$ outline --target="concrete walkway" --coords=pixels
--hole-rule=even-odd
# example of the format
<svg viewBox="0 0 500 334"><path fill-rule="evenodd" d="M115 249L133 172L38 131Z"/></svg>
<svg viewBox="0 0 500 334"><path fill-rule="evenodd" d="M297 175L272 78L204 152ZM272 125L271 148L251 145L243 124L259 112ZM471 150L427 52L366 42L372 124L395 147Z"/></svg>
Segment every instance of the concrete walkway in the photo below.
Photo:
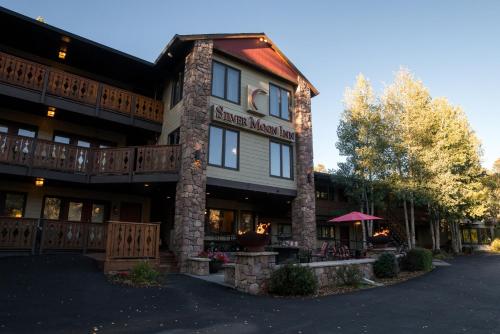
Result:
<svg viewBox="0 0 500 334"><path fill-rule="evenodd" d="M500 333L500 256L484 255L460 257L450 261L451 266L436 268L433 272L404 283L342 295L314 298L291 298L257 297L242 294L232 289L183 275L168 275L165 288L135 289L109 284L88 258L70 255L46 255L35 257L0 258L0 333L93 333L97 328L97 333L465 333Z"/></svg>

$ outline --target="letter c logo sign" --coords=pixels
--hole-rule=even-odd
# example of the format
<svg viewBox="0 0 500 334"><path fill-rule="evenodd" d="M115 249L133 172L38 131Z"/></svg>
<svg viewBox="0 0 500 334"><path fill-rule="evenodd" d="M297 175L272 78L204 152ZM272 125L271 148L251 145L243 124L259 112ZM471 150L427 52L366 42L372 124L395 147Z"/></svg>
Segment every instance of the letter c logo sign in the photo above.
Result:
<svg viewBox="0 0 500 334"><path fill-rule="evenodd" d="M265 95L267 95L267 92L265 90L258 88L254 90L253 91L251 95L251 103L254 110L258 110L258 108L255 102L256 96L260 94Z"/></svg>

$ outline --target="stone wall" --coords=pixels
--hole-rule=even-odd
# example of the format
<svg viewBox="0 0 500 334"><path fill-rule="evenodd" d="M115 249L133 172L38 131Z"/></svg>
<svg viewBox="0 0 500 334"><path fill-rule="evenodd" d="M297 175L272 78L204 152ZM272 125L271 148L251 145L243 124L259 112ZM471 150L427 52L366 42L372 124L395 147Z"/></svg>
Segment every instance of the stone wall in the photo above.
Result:
<svg viewBox="0 0 500 334"><path fill-rule="evenodd" d="M276 255L279 253L273 252L236 252L235 277L235 288L240 291L251 294L263 294L267 293L269 281L272 272L276 265Z"/></svg>
<svg viewBox="0 0 500 334"><path fill-rule="evenodd" d="M299 241L299 246L309 249L315 248L316 236L315 193L313 166L313 146L312 129L311 106L311 93L306 81L299 76L299 82L294 97L295 103L294 122L296 134L296 169L297 195L292 204L292 232L293 240Z"/></svg>
<svg viewBox="0 0 500 334"><path fill-rule="evenodd" d="M210 265L209 265L211 260L207 258L191 257L193 258L188 258L188 273L194 275L202 276L206 276L209 275Z"/></svg>
<svg viewBox="0 0 500 334"><path fill-rule="evenodd" d="M355 266L359 268L365 278L371 279L374 277L373 270L373 262L375 262L375 259L360 259L358 260L330 261L307 263L300 265L310 268L314 274L317 280L319 288L335 285L340 283L338 277L337 273L340 268L346 266Z"/></svg>
<svg viewBox="0 0 500 334"><path fill-rule="evenodd" d="M224 283L225 283L230 286L235 287L235 271L236 265L233 263L223 264L224 274Z"/></svg>
<svg viewBox="0 0 500 334"><path fill-rule="evenodd" d="M180 135L181 151L181 163L176 192L176 199L174 232L175 250L181 272L188 272L188 258L196 256L203 250L205 206L206 197L205 193L206 181L207 150L209 119L209 100L211 93L211 70L213 46L212 41L201 40L194 42L192 50L186 58L184 74L183 97L183 113L181 117Z"/></svg>

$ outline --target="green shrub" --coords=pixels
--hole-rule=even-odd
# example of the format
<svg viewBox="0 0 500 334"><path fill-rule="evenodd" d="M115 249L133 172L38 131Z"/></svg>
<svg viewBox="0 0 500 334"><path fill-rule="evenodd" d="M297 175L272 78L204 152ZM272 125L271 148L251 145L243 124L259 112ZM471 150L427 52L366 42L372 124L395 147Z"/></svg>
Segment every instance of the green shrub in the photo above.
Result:
<svg viewBox="0 0 500 334"><path fill-rule="evenodd" d="M360 269L356 266L352 265L348 265L344 266L339 266L336 271L337 277L337 284L343 285L354 286L359 286L364 276Z"/></svg>
<svg viewBox="0 0 500 334"><path fill-rule="evenodd" d="M438 251L434 251L433 255L434 259L442 260L446 260L454 258L453 257L453 256L444 250L440 250Z"/></svg>
<svg viewBox="0 0 500 334"><path fill-rule="evenodd" d="M493 240L490 246L490 250L496 252L500 252L500 238L497 238Z"/></svg>
<svg viewBox="0 0 500 334"><path fill-rule="evenodd" d="M399 270L399 266L395 254L386 252L381 254L378 259L374 262L373 267L374 273L376 277L381 278L390 278L397 277Z"/></svg>
<svg viewBox="0 0 500 334"><path fill-rule="evenodd" d="M134 284L145 285L149 285L158 283L160 279L160 273L152 267L149 262L144 261L137 264L132 268L130 275L130 279Z"/></svg>
<svg viewBox="0 0 500 334"><path fill-rule="evenodd" d="M284 296L306 295L313 294L317 288L317 282L315 276L309 268L305 267L287 264L272 273L269 288L269 292L279 295Z"/></svg>
<svg viewBox="0 0 500 334"><path fill-rule="evenodd" d="M405 270L412 271L429 271L432 267L432 261L433 259L432 252L429 250L421 248L416 248L407 252L407 253L403 261L403 266Z"/></svg>

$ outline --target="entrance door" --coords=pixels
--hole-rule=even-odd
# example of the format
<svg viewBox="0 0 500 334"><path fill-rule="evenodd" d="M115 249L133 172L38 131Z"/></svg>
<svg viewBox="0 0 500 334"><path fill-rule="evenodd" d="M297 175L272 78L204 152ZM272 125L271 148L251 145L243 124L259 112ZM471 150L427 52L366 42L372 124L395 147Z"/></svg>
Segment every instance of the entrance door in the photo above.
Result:
<svg viewBox="0 0 500 334"><path fill-rule="evenodd" d="M120 221L127 222L142 222L142 207L141 203L122 202L120 206Z"/></svg>
<svg viewBox="0 0 500 334"><path fill-rule="evenodd" d="M350 246L349 245L349 236L350 238L349 230L349 226L340 226L340 241L342 245Z"/></svg>

